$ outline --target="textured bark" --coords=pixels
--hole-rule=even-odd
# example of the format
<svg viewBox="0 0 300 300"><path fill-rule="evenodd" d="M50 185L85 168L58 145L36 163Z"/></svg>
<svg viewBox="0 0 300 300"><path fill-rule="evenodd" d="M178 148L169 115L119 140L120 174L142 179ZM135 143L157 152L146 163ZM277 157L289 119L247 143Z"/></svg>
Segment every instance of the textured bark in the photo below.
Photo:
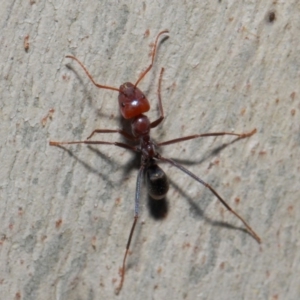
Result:
<svg viewBox="0 0 300 300"><path fill-rule="evenodd" d="M168 214L164 220L155 220L148 211L146 189L141 200L141 213L131 247L124 286L118 299L297 299L300 293L299 276L300 270L299 233L300 207L299 201L300 153L299 116L300 34L300 1L194 1L194 5L186 1L143 1L27 1L5 1L1 7L0 104L1 121L0 226L0 294L6 299L114 299L126 243L133 220L135 184L139 161L131 152L111 146L70 146L63 148L49 146L49 140L68 141L85 139L95 128L122 128L117 103L117 92L98 89L92 84L78 64L64 56L73 54L84 63L98 83L117 87L127 81L134 82L150 62L151 47L159 30L170 29L169 38L160 43L153 69L139 85L151 101L150 120L157 118L157 87L160 68L166 68L162 83L162 97L166 117L162 125L151 133L155 140L162 141L192 134L223 131L246 132L256 128L258 133L250 138L231 143L232 137L209 137L163 147L162 155L175 159L215 188L230 205L246 219L263 240L261 246L245 231L243 225L220 204L215 196L181 172L165 164L160 164L170 178L170 190L168 196ZM97 140L124 141L116 133L94 136Z"/></svg>

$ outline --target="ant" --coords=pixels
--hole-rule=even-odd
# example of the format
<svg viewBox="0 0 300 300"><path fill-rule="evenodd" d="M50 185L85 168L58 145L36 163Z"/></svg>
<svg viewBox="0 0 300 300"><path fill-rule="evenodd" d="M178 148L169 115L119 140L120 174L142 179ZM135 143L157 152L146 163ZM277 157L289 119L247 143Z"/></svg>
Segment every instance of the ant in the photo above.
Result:
<svg viewBox="0 0 300 300"><path fill-rule="evenodd" d="M62 142L50 141L50 146L58 146L66 144L113 145L140 153L141 157L141 165L138 172L136 185L134 218L127 242L126 248L120 273L120 283L115 293L118 294L122 288L125 279L126 261L133 235L139 215L139 208L142 178L145 177L149 195L152 199L157 200L164 199L169 189L169 185L167 177L165 173L157 164L157 162L166 162L182 171L210 190L226 208L238 218L244 225L257 242L261 244L261 239L240 215L231 208L225 201L210 185L175 161L161 156L157 149L159 147L173 144L201 137L230 135L235 136L239 139L247 138L256 133L256 128L248 133L239 133L224 132L208 133L192 135L158 143L155 143L150 137L150 130L158 126L164 120L164 114L161 96L161 85L164 69L165 68L161 68L158 85L158 104L160 117L151 123L145 114L150 108L149 102L143 92L137 87L140 82L151 69L153 65L159 38L160 36L169 32L167 29L158 33L153 47L151 64L147 68L139 77L135 84L127 82L117 88L96 83L84 65L75 56L65 56L78 62L94 85L99 88L118 91L119 108L123 118L131 121L131 134L123 130L119 129L114 130L108 129L96 129L83 141L78 141ZM138 146L133 146L119 142L95 141L89 140L97 133L118 133L130 141L137 142Z"/></svg>

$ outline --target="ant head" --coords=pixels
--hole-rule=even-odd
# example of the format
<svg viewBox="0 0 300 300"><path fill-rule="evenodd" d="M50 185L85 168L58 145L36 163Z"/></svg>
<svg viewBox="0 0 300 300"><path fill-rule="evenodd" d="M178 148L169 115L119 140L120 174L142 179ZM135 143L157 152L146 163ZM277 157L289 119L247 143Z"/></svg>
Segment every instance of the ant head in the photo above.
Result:
<svg viewBox="0 0 300 300"><path fill-rule="evenodd" d="M131 119L146 112L150 110L150 105L146 97L141 91L141 90L131 83L127 82L127 83L122 84L119 89L119 96L118 98L119 102L119 106L122 116L126 119Z"/></svg>

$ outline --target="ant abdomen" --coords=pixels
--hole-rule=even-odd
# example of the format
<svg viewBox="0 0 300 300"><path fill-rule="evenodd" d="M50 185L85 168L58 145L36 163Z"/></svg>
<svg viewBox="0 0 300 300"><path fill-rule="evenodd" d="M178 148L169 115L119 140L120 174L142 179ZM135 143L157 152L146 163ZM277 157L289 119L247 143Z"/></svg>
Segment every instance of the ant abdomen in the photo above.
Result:
<svg viewBox="0 0 300 300"><path fill-rule="evenodd" d="M146 182L148 190L149 196L155 200L159 200L163 199L166 195L169 189L169 183L167 177L165 173L157 164L153 162L150 166L147 167L146 172Z"/></svg>

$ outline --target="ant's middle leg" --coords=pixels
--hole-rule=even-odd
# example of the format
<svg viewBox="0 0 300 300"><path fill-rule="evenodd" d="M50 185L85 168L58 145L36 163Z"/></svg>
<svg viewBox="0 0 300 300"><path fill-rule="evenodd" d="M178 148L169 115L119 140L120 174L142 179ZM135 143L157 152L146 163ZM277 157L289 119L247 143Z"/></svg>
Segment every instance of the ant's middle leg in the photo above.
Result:
<svg viewBox="0 0 300 300"><path fill-rule="evenodd" d="M84 140L86 141L72 141L66 142L64 141L60 142L54 141L50 141L49 144L51 146L59 146L69 144L82 144L97 145L101 144L102 145L112 145L129 150L136 152L140 152L140 150L136 147L128 145L124 143L115 142L97 141L90 141Z"/></svg>
<svg viewBox="0 0 300 300"><path fill-rule="evenodd" d="M240 133L242 134L226 132L208 133L196 135L193 135L185 137L183 137L167 141L159 143L156 144L159 146L163 146L172 144L176 143L193 139L201 137L216 136L220 136L227 135L236 136L238 140L239 139L247 138L251 136L257 132L257 130L255 129L248 133Z"/></svg>

